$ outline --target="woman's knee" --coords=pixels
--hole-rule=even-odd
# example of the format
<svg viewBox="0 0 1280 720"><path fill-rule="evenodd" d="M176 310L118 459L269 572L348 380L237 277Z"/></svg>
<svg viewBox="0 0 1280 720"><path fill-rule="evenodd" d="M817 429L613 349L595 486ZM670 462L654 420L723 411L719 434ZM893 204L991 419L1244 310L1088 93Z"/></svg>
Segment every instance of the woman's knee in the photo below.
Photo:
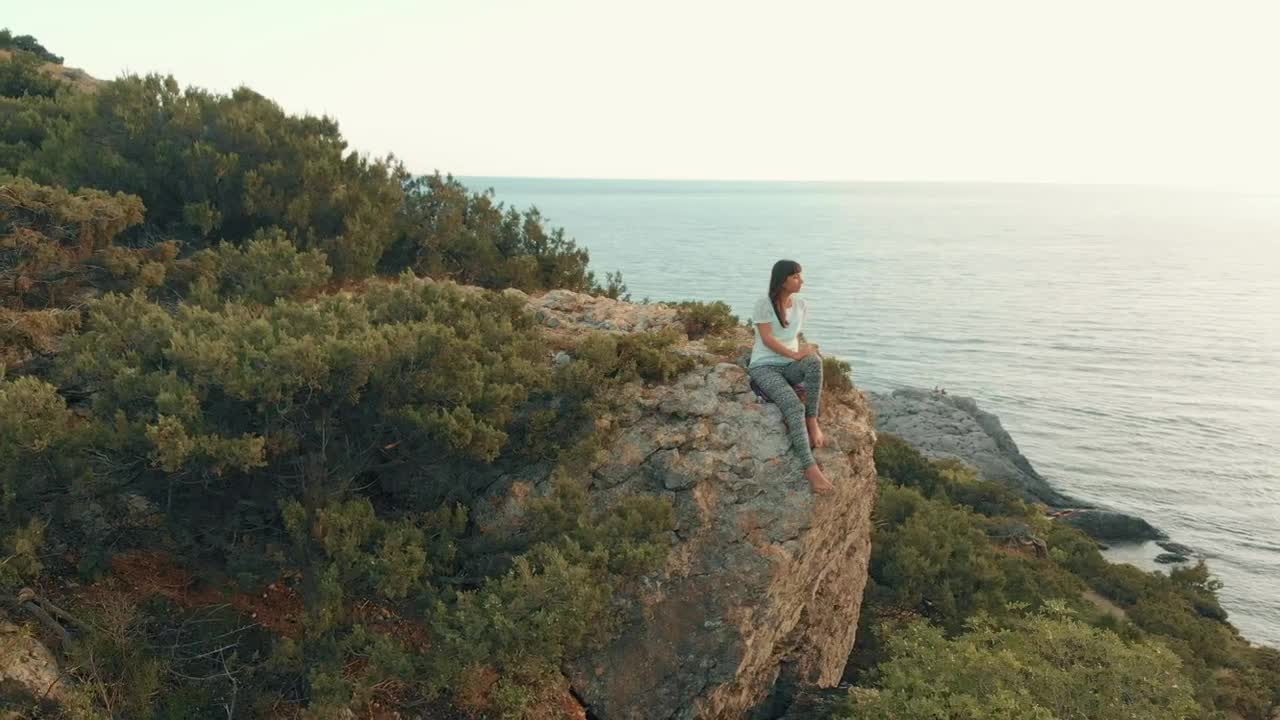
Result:
<svg viewBox="0 0 1280 720"><path fill-rule="evenodd" d="M807 376L815 375L820 378L822 374L823 366L822 359L815 354L807 356L801 360L801 366Z"/></svg>

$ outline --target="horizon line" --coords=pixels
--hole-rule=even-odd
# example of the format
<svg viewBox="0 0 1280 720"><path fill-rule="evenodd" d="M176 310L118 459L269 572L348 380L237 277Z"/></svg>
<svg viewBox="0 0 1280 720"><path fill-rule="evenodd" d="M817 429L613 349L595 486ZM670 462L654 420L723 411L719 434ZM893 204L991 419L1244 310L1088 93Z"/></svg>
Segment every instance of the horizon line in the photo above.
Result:
<svg viewBox="0 0 1280 720"><path fill-rule="evenodd" d="M1225 185L1201 185L1165 182L1049 180L1012 180L864 179L784 179L762 178L698 178L526 175L453 173L434 170L440 174L460 178L518 180L619 182L710 183L773 184L799 184L932 185L1021 185L1180 190L1261 194L1265 195L1280 194L1280 187L1269 187Z"/></svg>

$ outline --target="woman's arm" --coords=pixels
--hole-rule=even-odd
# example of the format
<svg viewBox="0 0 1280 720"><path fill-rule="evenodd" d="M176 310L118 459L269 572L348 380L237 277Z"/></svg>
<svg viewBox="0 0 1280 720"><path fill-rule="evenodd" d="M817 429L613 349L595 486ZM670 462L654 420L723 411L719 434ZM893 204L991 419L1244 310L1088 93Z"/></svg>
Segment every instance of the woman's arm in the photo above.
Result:
<svg viewBox="0 0 1280 720"><path fill-rule="evenodd" d="M794 360L800 360L814 352L811 346L801 345L798 352L792 351L775 338L773 337L770 323L758 323L756 327L764 345L775 352L784 357Z"/></svg>

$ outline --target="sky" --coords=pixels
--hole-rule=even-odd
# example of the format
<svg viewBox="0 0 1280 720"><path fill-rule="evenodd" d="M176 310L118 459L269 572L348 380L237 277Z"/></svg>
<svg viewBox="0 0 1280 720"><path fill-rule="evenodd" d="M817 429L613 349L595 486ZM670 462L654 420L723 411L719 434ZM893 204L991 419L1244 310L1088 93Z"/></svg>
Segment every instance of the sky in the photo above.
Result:
<svg viewBox="0 0 1280 720"><path fill-rule="evenodd" d="M920 0L823 2L540 0L390 1L95 0L91 2L2 0L0 26L37 37L46 47L100 79L150 71L174 75L180 83L223 92L245 84L294 112L335 117L353 148L378 156L393 152L414 172L446 171L456 175L605 178L1133 183L1280 190L1279 3L1226 0L1056 0Z"/></svg>

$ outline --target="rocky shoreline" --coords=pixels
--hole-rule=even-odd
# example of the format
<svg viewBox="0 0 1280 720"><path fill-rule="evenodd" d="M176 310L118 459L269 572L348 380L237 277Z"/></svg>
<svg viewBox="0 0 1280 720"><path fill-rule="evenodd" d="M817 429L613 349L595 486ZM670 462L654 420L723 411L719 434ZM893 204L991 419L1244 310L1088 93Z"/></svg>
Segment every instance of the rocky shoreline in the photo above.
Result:
<svg viewBox="0 0 1280 720"><path fill-rule="evenodd" d="M973 398L947 394L945 390L905 388L887 392L866 392L873 409L876 431L896 435L932 459L955 458L976 468L983 477L1005 484L1020 493L1026 500L1047 506L1049 514L1080 529L1102 543L1142 543L1153 541L1165 551L1154 557L1156 563L1186 562L1195 556L1194 549L1170 541L1166 534L1143 518L1102 507L1072 497L1054 489L1021 452L996 415L982 410Z"/></svg>

